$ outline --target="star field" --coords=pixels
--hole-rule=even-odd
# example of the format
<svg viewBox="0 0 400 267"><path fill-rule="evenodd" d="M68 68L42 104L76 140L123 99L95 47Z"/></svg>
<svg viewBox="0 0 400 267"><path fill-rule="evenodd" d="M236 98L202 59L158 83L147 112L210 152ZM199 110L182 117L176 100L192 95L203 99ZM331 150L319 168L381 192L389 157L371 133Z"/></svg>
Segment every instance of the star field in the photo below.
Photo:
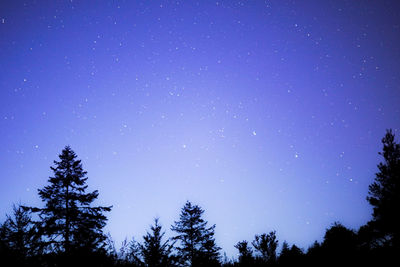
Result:
<svg viewBox="0 0 400 267"><path fill-rule="evenodd" d="M251 240L255 234L276 229L278 239L306 248L315 240L320 240L326 228L336 220L355 229L369 220L372 210L365 199L379 162L380 140L389 127L399 136L400 114L400 5L395 1L311 1L105 1L93 3L81 1L1 1L0 9L0 219L10 212L12 202L40 204L36 190L46 184L52 163L65 145L71 145L88 172L90 189L99 189L99 203L113 206L106 229L120 243L126 236L140 238L157 215L166 230L177 219L181 206L188 200L200 205L210 223L216 224L216 241L230 256L235 254L234 244L244 239Z"/></svg>

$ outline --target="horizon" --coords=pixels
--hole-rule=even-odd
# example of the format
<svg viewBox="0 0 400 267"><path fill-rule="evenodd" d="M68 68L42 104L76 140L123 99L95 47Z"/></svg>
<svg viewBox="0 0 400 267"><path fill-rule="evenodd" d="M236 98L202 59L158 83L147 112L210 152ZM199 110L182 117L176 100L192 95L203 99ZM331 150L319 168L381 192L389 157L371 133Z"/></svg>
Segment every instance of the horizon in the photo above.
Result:
<svg viewBox="0 0 400 267"><path fill-rule="evenodd" d="M37 193L47 182L54 162L65 145L70 145L87 171L89 190L99 190L98 205L113 205L104 232L110 232L118 248L125 237L140 240L157 216L168 237L171 233L170 227L179 217L180 210L188 199L205 210L204 215L210 225L216 224L216 242L230 258L236 255L235 243L244 240L252 241L255 235L275 230L280 246L284 240L306 250L315 240L321 241L326 229L337 221L354 231L371 219L372 209L366 199L369 185L373 182L380 161L381 141L387 129L392 128L398 142L400 119L400 45L399 2L394 0L373 2L323 1L310 0L305 2L287 1L162 1L148 2L106 1L92 5L86 2L65 1L51 2L1 1L0 6L0 180L0 220L12 212L12 203L42 205Z"/></svg>

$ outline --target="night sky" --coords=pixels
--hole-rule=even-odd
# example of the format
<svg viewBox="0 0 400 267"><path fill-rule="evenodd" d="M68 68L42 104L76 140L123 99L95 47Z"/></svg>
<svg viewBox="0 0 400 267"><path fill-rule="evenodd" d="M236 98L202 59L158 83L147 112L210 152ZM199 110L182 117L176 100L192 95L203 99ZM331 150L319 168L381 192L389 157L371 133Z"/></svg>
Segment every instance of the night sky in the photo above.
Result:
<svg viewBox="0 0 400 267"><path fill-rule="evenodd" d="M114 205L106 228L119 245L126 236L139 241L156 216L171 236L170 225L179 218L180 209L187 199L205 209L205 218L216 227L216 241L230 257L236 254L233 244L244 239L251 241L255 234L276 230L278 239L306 248L315 240L321 240L327 227L337 220L354 230L371 219L371 208L365 198L380 161L381 139L388 127L400 136L400 2L396 0L356 1L334 0L294 1L4 1L0 5L0 221L10 212L12 203L42 205L36 190L47 184L53 162L64 147L70 144L88 172L90 190L98 189L100 194L96 204Z"/></svg>

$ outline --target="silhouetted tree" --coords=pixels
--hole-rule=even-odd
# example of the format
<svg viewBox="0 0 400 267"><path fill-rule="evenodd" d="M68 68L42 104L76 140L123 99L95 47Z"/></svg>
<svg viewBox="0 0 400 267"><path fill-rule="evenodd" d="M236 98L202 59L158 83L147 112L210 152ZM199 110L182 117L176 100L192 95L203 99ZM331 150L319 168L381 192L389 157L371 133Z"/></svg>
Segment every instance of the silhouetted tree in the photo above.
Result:
<svg viewBox="0 0 400 267"><path fill-rule="evenodd" d="M103 212L111 211L111 207L92 207L91 204L98 196L98 190L88 193L85 192L87 188L86 182L88 178L86 176L87 172L83 170L81 162L69 146L66 146L59 156L60 161L54 161L55 166L50 168L54 172L54 176L49 178L48 183L50 184L39 190L39 196L45 204L45 208L26 208L38 214L40 219L39 222L44 238L43 240L48 249L53 252L62 252L67 255L73 251L85 251L88 253L95 251L104 246L105 236L102 231L107 219Z"/></svg>
<svg viewBox="0 0 400 267"><path fill-rule="evenodd" d="M315 241L308 249L306 255L306 260L308 265L317 266L317 265L321 265L322 260L323 262L324 257L321 245L318 241Z"/></svg>
<svg viewBox="0 0 400 267"><path fill-rule="evenodd" d="M236 266L235 263L236 262L232 259L229 259L226 253L227 252L224 252L222 258L221 266L224 267L229 267Z"/></svg>
<svg viewBox="0 0 400 267"><path fill-rule="evenodd" d="M7 215L7 218L3 225L4 229L5 239L9 247L21 257L26 257L33 256L40 253L40 248L39 241L40 237L37 232L37 230L34 226L32 222L31 217L28 210L23 209L20 205L13 205L13 216Z"/></svg>
<svg viewBox="0 0 400 267"><path fill-rule="evenodd" d="M142 255L145 266L152 267L172 266L173 264L171 257L172 250L173 248L173 244L170 244L168 239L163 242L163 237L165 234L165 232L162 232L162 227L159 223L158 217L156 218L153 225L151 227L151 232L146 234L143 238L143 243L139 245L141 255Z"/></svg>
<svg viewBox="0 0 400 267"><path fill-rule="evenodd" d="M204 211L197 205L192 205L188 200L182 209L181 208L180 220L175 222L175 224L170 228L178 234L172 239L179 241L180 246L176 248L184 266L219 266L219 252L220 248L215 244L214 234L215 226L207 227L207 222L202 217Z"/></svg>
<svg viewBox="0 0 400 267"><path fill-rule="evenodd" d="M285 260L288 256L290 252L289 244L285 241L284 241L282 245L281 251L279 257L279 262L285 261Z"/></svg>
<svg viewBox="0 0 400 267"><path fill-rule="evenodd" d="M392 246L398 248L400 247L400 165L400 144L395 142L395 137L391 130L387 130L385 137L382 139L383 147L383 152L378 153L385 159L378 166L379 171L376 175L375 180L369 187L369 191L367 199L373 207L373 219L370 223L371 228L379 235L379 242L385 246Z"/></svg>
<svg viewBox="0 0 400 267"><path fill-rule="evenodd" d="M144 266L144 262L142 261L140 243L138 242L133 238L129 244L129 251L128 258L129 262L135 266Z"/></svg>
<svg viewBox="0 0 400 267"><path fill-rule="evenodd" d="M251 247L249 246L247 241L245 239L244 241L238 242L234 247L239 250L239 255L238 259L240 267L241 266L251 266L253 262L253 251Z"/></svg>
<svg viewBox="0 0 400 267"><path fill-rule="evenodd" d="M0 263L9 262L13 262L17 257L14 256L12 251L7 240L7 234L8 230L4 223L0 224Z"/></svg>
<svg viewBox="0 0 400 267"><path fill-rule="evenodd" d="M126 265L130 263L131 256L130 249L130 241L129 243L126 237L122 242L119 251L118 250L118 254L114 248L114 253L116 260L119 264L120 265Z"/></svg>
<svg viewBox="0 0 400 267"><path fill-rule="evenodd" d="M361 250L366 251L374 250L375 249L385 247L382 245L387 244L383 241L387 239L382 237L382 233L375 227L374 221L369 221L368 223L360 227L357 234L358 239L358 243L360 247Z"/></svg>
<svg viewBox="0 0 400 267"><path fill-rule="evenodd" d="M275 263L276 261L276 250L278 245L278 241L276 238L276 233L275 231L271 231L268 235L264 233L260 235L256 235L254 240L252 244L257 251L261 254L262 259L266 262L271 263Z"/></svg>
<svg viewBox="0 0 400 267"><path fill-rule="evenodd" d="M105 248L104 246L105 251L109 257L113 259L113 261L117 261L118 255L115 245L115 241L112 238L111 234L109 232L104 236L106 237L104 242L105 244Z"/></svg>
<svg viewBox="0 0 400 267"><path fill-rule="evenodd" d="M5 222L0 226L0 254L4 253L3 257L6 257L13 261L14 265L31 265L35 262L34 256L40 255L40 242L39 244L40 237L31 221L31 217L28 211L24 209L19 205L13 205L13 212L12 216L8 215L7 214Z"/></svg>
<svg viewBox="0 0 400 267"><path fill-rule="evenodd" d="M342 255L355 250L357 245L357 241L355 232L347 228L340 223L336 222L326 231L322 245L323 248L336 255Z"/></svg>
<svg viewBox="0 0 400 267"><path fill-rule="evenodd" d="M124 266L128 266L132 267L137 266L143 266L141 262L139 263L134 261L131 252L131 247L130 249L131 242L128 242L126 237L122 242L119 250L118 252L115 246L115 243L110 234L111 233L107 233L106 235L105 246L105 250L107 254L107 256L110 260L112 262L112 266L116 266L120 267Z"/></svg>
<svg viewBox="0 0 400 267"><path fill-rule="evenodd" d="M304 254L303 250L298 247L294 244L293 244L290 250L290 253L293 258L299 258L303 256L304 256Z"/></svg>
<svg viewBox="0 0 400 267"><path fill-rule="evenodd" d="M287 266L302 265L303 261L304 254L302 250L295 245L293 244L291 248L289 248L288 242L284 241L279 257L278 261L280 265Z"/></svg>
<svg viewBox="0 0 400 267"><path fill-rule="evenodd" d="M336 222L326 231L323 242L321 247L325 261L333 262L343 264L354 262L357 256L357 250L358 252L357 243L357 236L354 231L347 228L341 224Z"/></svg>

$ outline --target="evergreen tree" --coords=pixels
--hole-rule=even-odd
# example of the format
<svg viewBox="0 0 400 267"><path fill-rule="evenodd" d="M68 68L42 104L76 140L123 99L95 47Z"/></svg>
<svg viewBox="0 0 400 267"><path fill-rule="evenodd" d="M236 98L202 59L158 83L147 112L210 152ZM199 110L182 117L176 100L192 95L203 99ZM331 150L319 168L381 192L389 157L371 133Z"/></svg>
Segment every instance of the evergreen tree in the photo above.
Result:
<svg viewBox="0 0 400 267"><path fill-rule="evenodd" d="M204 211L199 206L191 204L188 200L181 211L180 220L175 222L171 229L178 234L173 239L179 241L180 246L176 248L184 266L210 266L219 265L219 252L220 248L215 244L214 234L215 224L208 228L207 223L202 217Z"/></svg>
<svg viewBox="0 0 400 267"><path fill-rule="evenodd" d="M321 245L318 241L315 241L308 249L306 255L308 265L315 266L322 265L320 264L324 262L323 260L325 258L323 257L323 253Z"/></svg>
<svg viewBox="0 0 400 267"><path fill-rule="evenodd" d="M129 241L129 253L128 258L129 262L133 264L135 266L144 266L144 264L141 258L141 249L139 241L138 243L133 237L130 243Z"/></svg>
<svg viewBox="0 0 400 267"><path fill-rule="evenodd" d="M19 205L13 205L13 212L12 216L8 215L5 221L1 226L0 235L3 247L4 250L6 248L8 252L8 257L13 259L17 265L21 265L28 264L28 259L31 259L35 256L40 254L40 244L39 242L40 238L35 227L32 222L31 217L28 211L24 209Z"/></svg>
<svg viewBox="0 0 400 267"><path fill-rule="evenodd" d="M162 232L162 227L159 223L158 217L156 218L153 225L151 227L151 232L146 234L143 238L144 242L139 245L141 255L146 266L153 267L172 266L173 264L170 256L173 248L173 244L169 244L169 240L164 241L164 243L162 239L166 232Z"/></svg>
<svg viewBox="0 0 400 267"><path fill-rule="evenodd" d="M304 254L303 250L298 247L297 246L293 244L290 250L290 254L293 259L301 259L304 255Z"/></svg>
<svg viewBox="0 0 400 267"><path fill-rule="evenodd" d="M304 254L302 250L295 245L293 244L291 248L289 248L288 242L284 241L278 261L279 264L285 266L304 265L300 263L302 263Z"/></svg>
<svg viewBox="0 0 400 267"><path fill-rule="evenodd" d="M239 258L238 258L240 267L241 266L249 266L252 264L253 260L253 252L251 248L246 240L239 242L234 246L239 252Z"/></svg>
<svg viewBox="0 0 400 267"><path fill-rule="evenodd" d="M255 235L255 239L252 243L252 244L257 251L261 254L262 258L265 262L271 263L275 263L276 261L276 250L278 245L278 241L276 238L276 233L275 231L271 231L268 235L264 233L260 235Z"/></svg>
<svg viewBox="0 0 400 267"><path fill-rule="evenodd" d="M33 254L35 249L33 246L35 234L35 230L32 224L31 218L28 211L24 209L20 206L13 205L13 216L7 215L7 218L3 225L5 233L5 239L8 244L8 247L19 254L22 258Z"/></svg>
<svg viewBox="0 0 400 267"><path fill-rule="evenodd" d="M92 207L91 204L98 196L98 190L86 194L87 187L86 182L88 178L86 176L87 172L83 170L81 162L69 146L66 146L59 156L60 161L54 161L55 166L50 168L54 172L54 176L48 179L49 184L42 189L39 189L39 196L45 204L45 208L28 208L39 215L40 221L39 221L44 237L44 243L51 252L63 252L67 255L74 250L84 250L88 252L93 252L104 246L105 236L102 231L107 219L103 212L111 211L111 207Z"/></svg>
<svg viewBox="0 0 400 267"><path fill-rule="evenodd" d="M290 256L290 250L289 245L285 240L282 245L281 251L279 257L279 263L282 264L286 264Z"/></svg>
<svg viewBox="0 0 400 267"><path fill-rule="evenodd" d="M106 236L105 243L105 248L104 246L105 251L107 254L109 258L111 258L115 261L119 260L118 259L118 254L115 246L115 242L112 238L111 234L109 232L104 236Z"/></svg>
<svg viewBox="0 0 400 267"><path fill-rule="evenodd" d="M373 219L370 223L371 228L378 233L381 244L391 246L398 248L400 247L400 174L400 144L395 142L395 137L391 130L387 130L385 137L382 139L383 147L383 152L378 153L385 159L378 166L379 171L376 175L375 180L369 187L369 196L366 198L373 207Z"/></svg>

